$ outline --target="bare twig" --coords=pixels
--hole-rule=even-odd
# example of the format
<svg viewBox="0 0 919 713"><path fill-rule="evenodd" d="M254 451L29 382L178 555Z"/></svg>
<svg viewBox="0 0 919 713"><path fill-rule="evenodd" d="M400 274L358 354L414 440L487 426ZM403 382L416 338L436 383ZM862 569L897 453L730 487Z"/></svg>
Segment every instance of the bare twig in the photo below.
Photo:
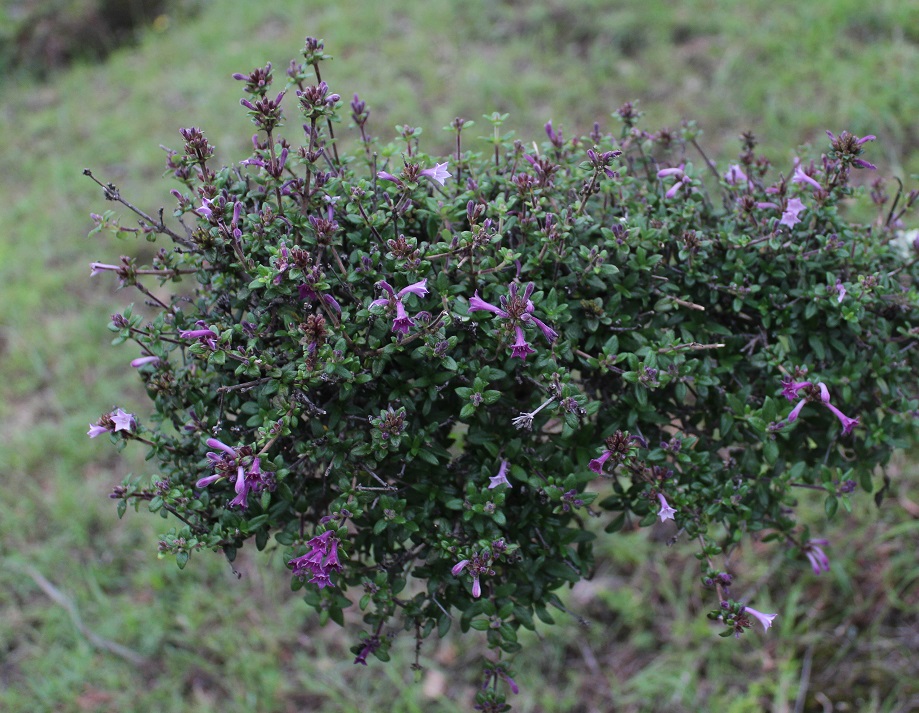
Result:
<svg viewBox="0 0 919 713"><path fill-rule="evenodd" d="M53 601L66 611L75 627L89 642L93 647L112 653L139 667L145 666L149 663L146 657L129 648L100 636L91 630L83 623L75 603L43 576L40 572L29 566L23 566L22 568L43 592Z"/></svg>

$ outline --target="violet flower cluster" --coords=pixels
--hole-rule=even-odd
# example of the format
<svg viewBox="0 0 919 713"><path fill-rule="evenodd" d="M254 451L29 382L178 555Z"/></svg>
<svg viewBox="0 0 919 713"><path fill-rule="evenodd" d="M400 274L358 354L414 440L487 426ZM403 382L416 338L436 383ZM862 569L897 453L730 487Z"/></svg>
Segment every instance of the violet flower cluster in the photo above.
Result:
<svg viewBox="0 0 919 713"><path fill-rule="evenodd" d="M518 286L515 282L508 285L508 294L500 297L500 308L481 299L476 291L469 301L468 312L485 311L497 314L499 318L506 320L507 326L514 331L515 341L510 345L512 358L519 358L525 361L527 356L536 352L526 340L524 329L526 325L533 324L540 330L547 341L552 345L558 337L558 333L533 314L535 307L531 297L535 290L534 283L528 283L522 294L518 294Z"/></svg>
<svg viewBox="0 0 919 713"><path fill-rule="evenodd" d="M406 296L413 295L424 298L428 293L426 278L396 292L388 282L381 280L376 285L386 293L383 297L369 303L371 307L386 307L388 311L395 313L391 331L404 335L409 333L411 327L415 324L414 319L408 316L403 301Z"/></svg>
<svg viewBox="0 0 919 713"><path fill-rule="evenodd" d="M841 435L848 435L859 423L858 417L852 418L847 416L831 403L829 390L823 382L818 382L814 384L810 381L795 382L790 378L782 381L783 388L782 393L790 402L797 399L801 390L805 392L804 397L799 400L786 419L789 424L796 421L806 403L813 401L819 401L839 420L843 430Z"/></svg>
<svg viewBox="0 0 919 713"><path fill-rule="evenodd" d="M302 578L309 576L309 583L315 584L321 589L334 584L331 579L332 573L341 572L343 568L339 558L338 548L340 541L333 530L327 530L321 534L309 540L306 544L310 549L307 553L288 562L294 576Z"/></svg>

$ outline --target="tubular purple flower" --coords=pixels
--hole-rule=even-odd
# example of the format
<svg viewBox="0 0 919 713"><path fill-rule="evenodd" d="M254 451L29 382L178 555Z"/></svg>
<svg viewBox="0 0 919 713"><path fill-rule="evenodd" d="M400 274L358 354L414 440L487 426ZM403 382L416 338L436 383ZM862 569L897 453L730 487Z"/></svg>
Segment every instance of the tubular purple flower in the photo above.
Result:
<svg viewBox="0 0 919 713"><path fill-rule="evenodd" d="M794 382L790 380L786 381L783 381L783 388L782 395L790 401L794 401L798 396L798 392L804 388L812 385L811 381Z"/></svg>
<svg viewBox="0 0 919 713"><path fill-rule="evenodd" d="M396 184L401 188L405 186L402 180L390 173L384 171L380 171L376 174L378 179L392 182Z"/></svg>
<svg viewBox="0 0 919 713"><path fill-rule="evenodd" d="M91 438L95 438L104 433L109 432L109 429L104 427L97 424L90 424L89 430L86 434Z"/></svg>
<svg viewBox="0 0 919 713"><path fill-rule="evenodd" d="M494 313L504 318L509 316L507 312L479 298L477 291L475 291L473 297L469 298L469 312L480 311L486 311Z"/></svg>
<svg viewBox="0 0 919 713"><path fill-rule="evenodd" d="M589 465L589 469L598 474L602 474L603 466L606 461L613 455L611 451L608 450L599 457L590 461Z"/></svg>
<svg viewBox="0 0 919 713"><path fill-rule="evenodd" d="M818 382L817 386L819 387L821 397L821 401L827 405L830 401L830 396L827 386L822 382Z"/></svg>
<svg viewBox="0 0 919 713"><path fill-rule="evenodd" d="M837 294L837 302L841 303L845 297L847 293L846 289L841 280L837 279L835 287Z"/></svg>
<svg viewBox="0 0 919 713"><path fill-rule="evenodd" d="M426 283L427 277L422 280L412 284L400 290L396 296L398 299L402 299L406 294L413 294L420 297L424 297L428 295L429 291L426 287Z"/></svg>
<svg viewBox="0 0 919 713"><path fill-rule="evenodd" d="M660 178L672 176L679 176L681 177L685 175L683 167L675 167L673 168L669 168L663 169L657 172L657 177Z"/></svg>
<svg viewBox="0 0 919 713"><path fill-rule="evenodd" d="M337 313L340 315L342 311L340 306L333 296L329 294L324 294L322 300L329 306Z"/></svg>
<svg viewBox="0 0 919 713"><path fill-rule="evenodd" d="M446 179L452 177L448 170L448 163L446 162L441 164L436 164L435 167L422 170L419 175L425 176L438 183L442 186L445 185Z"/></svg>
<svg viewBox="0 0 919 713"><path fill-rule="evenodd" d="M657 514L662 522L669 519L675 521L674 514L678 511L671 507L662 493L658 493L657 497L661 505L661 507Z"/></svg>
<svg viewBox="0 0 919 713"><path fill-rule="evenodd" d="M343 566L342 566L338 556L338 539L333 538L329 541L324 567L325 565L326 570L334 570L340 572L343 570Z"/></svg>
<svg viewBox="0 0 919 713"><path fill-rule="evenodd" d="M402 299L410 294L423 297L428 294L426 278L401 289L397 294L388 282L381 280L376 285L389 295L369 303L371 307L380 306L389 307L395 310L395 316L392 326L392 331L407 334L411 326L415 324L414 320L407 315Z"/></svg>
<svg viewBox="0 0 919 713"><path fill-rule="evenodd" d="M531 314L527 314L522 318L526 321L532 321L540 329L547 341L551 344L558 338L558 333L543 322Z"/></svg>
<svg viewBox="0 0 919 713"><path fill-rule="evenodd" d="M247 498L252 485L246 479L246 475L244 467L240 465L237 470L237 476L235 486L235 491L237 495L229 504L230 509L237 506L243 509L247 509Z"/></svg>
<svg viewBox="0 0 919 713"><path fill-rule="evenodd" d="M478 574L473 576L472 592L473 598L479 598L481 595L481 588L479 576Z"/></svg>
<svg viewBox="0 0 919 713"><path fill-rule="evenodd" d="M490 476L490 483L487 489L492 489L504 484L510 489L512 486L506 475L508 469L509 461L506 459L502 459L498 473L494 476Z"/></svg>
<svg viewBox="0 0 919 713"><path fill-rule="evenodd" d="M670 199L674 197L684 186L689 185L689 182L685 176L684 176L673 185L665 194L665 199Z"/></svg>
<svg viewBox="0 0 919 713"><path fill-rule="evenodd" d="M777 614L765 614L748 606L744 608L743 612L751 615L759 621L764 626L764 630L768 630L772 625L773 620L776 618Z"/></svg>
<svg viewBox="0 0 919 713"><path fill-rule="evenodd" d="M181 330L179 333L182 338L189 338L191 339L205 337L217 337L218 335L214 333L211 329L207 328L208 329L188 330Z"/></svg>
<svg viewBox="0 0 919 713"><path fill-rule="evenodd" d="M527 356L535 352L527 342L525 336L523 329L519 326L515 327L516 335L516 340L511 346L512 351L511 358L519 358L525 361Z"/></svg>
<svg viewBox="0 0 919 713"><path fill-rule="evenodd" d="M159 357L153 356L142 356L131 361L130 365L135 368L139 368L146 365L151 364L157 363L161 361Z"/></svg>
<svg viewBox="0 0 919 713"><path fill-rule="evenodd" d="M196 324L199 328L194 330L180 330L179 336L188 339L198 339L210 349L217 350L217 339L219 335L209 328L208 328L203 320L199 320Z"/></svg>
<svg viewBox="0 0 919 713"><path fill-rule="evenodd" d="M842 435L848 435L859 423L858 417L854 418L850 418L844 414L832 404L827 402L825 405L839 420L843 428Z"/></svg>
<svg viewBox="0 0 919 713"><path fill-rule="evenodd" d="M203 488L208 486L212 484L225 477L223 474L219 473L204 477L196 481L195 488Z"/></svg>
<svg viewBox="0 0 919 713"><path fill-rule="evenodd" d="M802 170L800 166L795 166L794 175L792 179L792 183L805 183L811 186L816 191L822 191L823 189L820 183L813 178L809 176Z"/></svg>
<svg viewBox="0 0 919 713"><path fill-rule="evenodd" d="M101 273L105 271L119 271L122 267L114 265L94 262L90 264L91 268L91 277Z"/></svg>
<svg viewBox="0 0 919 713"><path fill-rule="evenodd" d="M209 447L218 449L222 450L226 453L235 458L237 454L235 449L227 445L219 440L215 438L207 438L206 443Z"/></svg>
<svg viewBox="0 0 919 713"><path fill-rule="evenodd" d="M469 564L470 560L464 559L457 563L451 570L452 576L459 576L467 565Z"/></svg>
<svg viewBox="0 0 919 713"><path fill-rule="evenodd" d="M876 170L877 168L875 165L863 159L856 159L852 161L854 167L872 170Z"/></svg>
<svg viewBox="0 0 919 713"><path fill-rule="evenodd" d="M829 544L826 539L813 539L806 542L802 549L809 561L815 574L819 575L824 571L829 571L830 567L829 559L821 547Z"/></svg>
<svg viewBox="0 0 919 713"><path fill-rule="evenodd" d="M321 572L315 572L312 577L309 581L309 583L316 584L319 589L322 589L328 586L331 586L332 584L330 576L327 573L319 571Z"/></svg>
<svg viewBox="0 0 919 713"><path fill-rule="evenodd" d="M803 407L807 403L807 399L802 399L794 408L790 413L786 420L789 424L794 422L798 417Z"/></svg>
<svg viewBox="0 0 919 713"><path fill-rule="evenodd" d="M554 130L550 119L544 126L547 136L552 144L557 148L561 148L564 143L563 135L561 130Z"/></svg>
<svg viewBox="0 0 919 713"><path fill-rule="evenodd" d="M396 315L393 322L391 331L404 334L408 334L411 326L415 324L414 320L408 316L401 300L397 299L395 302Z"/></svg>

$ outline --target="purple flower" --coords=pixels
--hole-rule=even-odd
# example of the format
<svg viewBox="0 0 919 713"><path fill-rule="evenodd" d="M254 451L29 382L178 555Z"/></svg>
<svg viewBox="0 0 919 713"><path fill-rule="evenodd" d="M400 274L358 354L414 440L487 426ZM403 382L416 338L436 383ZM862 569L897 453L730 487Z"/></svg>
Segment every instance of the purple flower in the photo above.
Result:
<svg viewBox="0 0 919 713"><path fill-rule="evenodd" d="M114 433L120 431L124 431L130 434L135 431L137 426L135 416L126 412L122 408L118 408L109 414L102 415L96 424L91 424L87 435L91 438L95 438L104 433L109 432Z"/></svg>
<svg viewBox="0 0 919 713"><path fill-rule="evenodd" d="M606 461L614 454L611 451L607 450L599 457L590 461L589 465L589 469L598 474L602 474L603 466Z"/></svg>
<svg viewBox="0 0 919 713"><path fill-rule="evenodd" d="M122 266L93 262L91 265L91 277L101 273L105 271L118 271L122 269Z"/></svg>
<svg viewBox="0 0 919 713"><path fill-rule="evenodd" d="M792 179L792 183L805 183L811 186L816 191L822 191L823 188L819 182L805 173L800 166L795 166L794 175Z"/></svg>
<svg viewBox="0 0 919 713"><path fill-rule="evenodd" d="M837 279L835 287L837 294L837 299L838 303L841 303L845 297L847 293L846 289L841 280Z"/></svg>
<svg viewBox="0 0 919 713"><path fill-rule="evenodd" d="M379 171L377 174L377 178L395 183L401 188L405 186L402 180L390 173L383 171Z"/></svg>
<svg viewBox="0 0 919 713"><path fill-rule="evenodd" d="M829 571L830 567L829 559L821 547L829 544L826 539L813 539L805 543L802 549L809 561L815 574L819 575L823 571Z"/></svg>
<svg viewBox="0 0 919 713"><path fill-rule="evenodd" d="M114 426L114 432L120 431L133 432L136 428L136 421L134 416L118 408L111 416Z"/></svg>
<svg viewBox="0 0 919 713"><path fill-rule="evenodd" d="M798 392L803 389L812 385L811 381L794 382L790 379L786 381L783 381L783 388L782 395L790 401L794 401L798 396Z"/></svg>
<svg viewBox="0 0 919 713"><path fill-rule="evenodd" d="M364 645L354 660L354 664L367 665L366 657L378 649L381 643L379 636L370 636L364 640Z"/></svg>
<svg viewBox="0 0 919 713"><path fill-rule="evenodd" d="M501 485L505 485L509 488L513 487L509 481L506 474L507 473L509 461L503 458L498 473L494 476L490 476L490 483L487 489L493 489Z"/></svg>
<svg viewBox="0 0 919 713"><path fill-rule="evenodd" d="M681 177L685 175L682 165L679 167L668 168L658 171L657 176L659 178L667 177L672 176L679 176Z"/></svg>
<svg viewBox="0 0 919 713"><path fill-rule="evenodd" d="M160 362L160 358L155 356L142 356L131 361L130 365L135 368L139 368L146 365L151 364L155 364Z"/></svg>
<svg viewBox="0 0 919 713"><path fill-rule="evenodd" d="M519 326L515 327L516 335L516 341L511 345L512 353L512 358L519 358L524 361L529 354L533 354L535 352L526 341L523 329Z"/></svg>
<svg viewBox="0 0 919 713"><path fill-rule="evenodd" d="M310 583L316 584L320 589L333 584L330 577L330 572L341 572L343 568L338 558L338 547L339 541L333 530L328 530L306 542L306 546L312 548L305 554L288 562L293 570L293 575L302 578L311 574Z"/></svg>
<svg viewBox="0 0 919 713"><path fill-rule="evenodd" d="M101 434L106 433L111 430L107 428L96 424L90 424L89 430L86 434L91 438L95 438Z"/></svg>
<svg viewBox="0 0 919 713"><path fill-rule="evenodd" d="M203 320L200 320L195 324L201 328L193 330L180 330L179 337L186 339L198 339L201 343L206 345L210 350L217 350L217 339L219 335L209 328Z"/></svg>
<svg viewBox="0 0 919 713"><path fill-rule="evenodd" d="M800 391L805 389L809 390L790 413L786 420L789 424L794 422L798 417L805 404L810 401L816 401L819 395L820 402L824 405L839 419L843 429L842 435L848 435L859 422L858 418L849 418L830 402L831 397L828 389L824 382L819 382L815 385L808 381L793 383L790 379L783 382L783 395L790 400L797 398Z"/></svg>
<svg viewBox="0 0 919 713"><path fill-rule="evenodd" d="M805 210L806 207L799 198L793 198L788 200L786 208L782 215L780 222L780 224L788 226L790 228L800 222L801 222L798 216L801 211Z"/></svg>
<svg viewBox="0 0 919 713"><path fill-rule="evenodd" d="M551 120L545 124L544 128L549 139L555 148L562 148L564 144L563 134L561 130L554 131Z"/></svg>
<svg viewBox="0 0 919 713"><path fill-rule="evenodd" d="M658 493L657 497L661 505L661 507L657 514L662 522L669 519L675 521L674 514L678 511L670 506L662 493Z"/></svg>
<svg viewBox="0 0 919 713"><path fill-rule="evenodd" d="M837 408L829 402L825 402L827 407L839 420L843 428L842 435L848 435L859 423L858 417L854 418L850 418L844 414Z"/></svg>
<svg viewBox="0 0 919 713"><path fill-rule="evenodd" d="M749 606L743 608L743 613L752 615L755 618L764 626L764 630L768 630L772 625L773 620L776 618L777 614L765 614Z"/></svg>
<svg viewBox="0 0 919 713"><path fill-rule="evenodd" d="M786 420L789 424L796 421L803 407L807 402L806 398L800 400L798 404L792 410Z"/></svg>
<svg viewBox="0 0 919 713"><path fill-rule="evenodd" d="M873 164L863 159L858 159L858 158L853 161L853 165L857 168L863 168L871 170L876 170L877 167ZM872 139L875 137L871 137Z"/></svg>
<svg viewBox="0 0 919 713"><path fill-rule="evenodd" d="M196 481L195 487L200 489L208 486L212 484L225 477L224 473L215 473L215 474L208 476L202 478Z"/></svg>
<svg viewBox="0 0 919 713"><path fill-rule="evenodd" d="M498 314L501 318L509 318L508 313L501 309L479 298L476 290L473 296L469 300L468 312L481 311L487 311Z"/></svg>
<svg viewBox="0 0 919 713"><path fill-rule="evenodd" d="M541 331L545 339L551 344L558 338L557 332L547 325L533 314L535 310L534 304L530 298L535 289L534 283L529 283L520 295L517 283L511 283L508 287L508 295L500 297L501 307L496 306L481 299L476 292L469 300L468 312L485 311L495 314L500 318L508 321L510 327L514 328L516 340L511 346L511 356L525 360L527 355L535 352L526 341L522 327L532 323Z"/></svg>
<svg viewBox="0 0 919 713"><path fill-rule="evenodd" d="M673 176L679 177L677 181L665 194L665 199L672 199L684 186L688 188L691 184L691 180L685 173L683 169L683 164L679 167L663 169L657 172L657 178Z"/></svg>
<svg viewBox="0 0 919 713"><path fill-rule="evenodd" d="M211 221L213 217L213 211L212 207L214 202L214 200L204 198L201 206L195 209L197 213L198 213L206 219Z"/></svg>
<svg viewBox="0 0 919 713"><path fill-rule="evenodd" d="M408 333L414 321L406 312L402 301L405 296L412 294L422 297L426 296L429 292L426 287L426 278L401 289L397 294L387 281L378 281L377 286L383 289L389 295L371 302L370 307L385 306L395 310L395 315L391 331L404 334Z"/></svg>
<svg viewBox="0 0 919 713"><path fill-rule="evenodd" d="M739 165L733 164L728 167L728 171L724 175L724 180L731 185L736 185L740 183L747 183L748 178Z"/></svg>
<svg viewBox="0 0 919 713"><path fill-rule="evenodd" d="M551 344L558 338L558 333L532 314L534 310L534 306L532 302L528 300L525 314L520 318L524 322L533 322L540 330L547 341Z"/></svg>
<svg viewBox="0 0 919 713"><path fill-rule="evenodd" d="M446 179L452 176L447 169L449 163L445 162L444 163L435 165L435 167L422 170L421 175L427 177L443 186L445 183Z"/></svg>
<svg viewBox="0 0 919 713"><path fill-rule="evenodd" d="M229 504L230 509L237 506L243 509L247 509L247 499L252 485L247 481L244 467L240 464L237 469L237 473L235 487L236 496Z"/></svg>
<svg viewBox="0 0 919 713"><path fill-rule="evenodd" d="M481 589L480 576L483 574L494 574L489 567L491 560L490 554L486 551L480 554L474 554L472 558L462 560L455 565L451 570L452 576L458 576L468 567L472 580L472 594L475 599L481 597Z"/></svg>
<svg viewBox="0 0 919 713"><path fill-rule="evenodd" d="M234 458L237 456L236 450L230 446L215 438L209 438L205 441L207 445L212 448L216 448L222 450L226 453Z"/></svg>

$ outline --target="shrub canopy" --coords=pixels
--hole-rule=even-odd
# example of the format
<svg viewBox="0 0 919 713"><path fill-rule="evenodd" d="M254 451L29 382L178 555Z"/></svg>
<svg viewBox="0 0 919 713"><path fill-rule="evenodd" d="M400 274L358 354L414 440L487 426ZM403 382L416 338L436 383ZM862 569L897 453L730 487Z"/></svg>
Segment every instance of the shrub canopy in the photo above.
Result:
<svg viewBox="0 0 919 713"><path fill-rule="evenodd" d="M178 182L176 222L150 217L105 185L106 195L141 215L141 233L161 247L150 264L93 264L141 290L153 312L128 309L112 319L118 341L139 345L138 367L156 411L144 424L120 408L100 418L89 434L146 443L158 472L150 479L128 478L115 492L120 513L142 501L172 523L158 546L184 566L196 549L221 550L231 561L245 542L286 552L294 586L325 620L343 623L343 609L357 601L368 627L353 646L357 663L386 658L392 630L401 625L422 639L456 626L481 630L499 658L486 666L486 683L516 685L500 653L518 650L517 630L552 621L549 606L563 608L554 591L592 574L594 539L638 526L664 528L671 541L698 546L703 580L717 598L712 614L733 634L773 617L736 602L720 555L748 536L775 541L807 558L818 572L829 565L822 544L794 514L799 494L821 491L829 518L857 487L874 491L873 475L913 434L917 408L917 259L896 246L896 227L917 192L890 201L875 184L878 223L853 226L840 213L853 173L874 168L862 157L872 138L840 133L821 157L774 170L745 135L737 163L718 169L701 152L691 123L676 132L644 132L631 104L615 112L620 129L570 138L548 123L544 143L515 141L501 114L488 117L486 143L470 135L472 121L453 122L457 150L443 158L424 154L419 129L403 125L389 144L371 137L368 108L355 96L349 104L357 148L350 156L337 148L342 99L320 80L323 43L308 38L302 62L291 62L285 90L273 89L271 65L239 76L257 132L249 158L217 168L211 143L198 128L183 129L184 150L169 153L168 168ZM499 711L504 698L495 685L480 693L480 704ZM110 211L96 218L97 228L126 233Z"/></svg>

